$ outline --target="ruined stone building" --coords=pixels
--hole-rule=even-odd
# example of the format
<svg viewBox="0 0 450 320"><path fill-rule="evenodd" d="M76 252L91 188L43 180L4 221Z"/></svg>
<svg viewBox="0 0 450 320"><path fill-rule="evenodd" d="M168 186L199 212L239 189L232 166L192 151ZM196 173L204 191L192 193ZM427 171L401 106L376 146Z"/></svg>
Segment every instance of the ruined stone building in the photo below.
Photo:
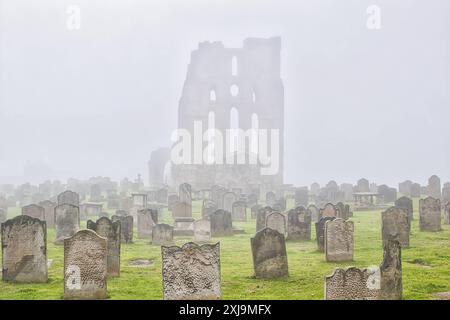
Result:
<svg viewBox="0 0 450 320"><path fill-rule="evenodd" d="M268 39L252 38L246 39L242 48L225 48L221 42L200 42L198 49L192 52L186 78L179 103L178 118L178 128L187 130L192 136L191 164L172 164L171 172L173 185L189 182L195 189L209 188L215 184L230 188L237 187L248 189L259 187L270 189L283 184L284 118L284 89L280 73L280 59L281 39L277 37ZM279 151L279 164L275 174L262 174L261 169L265 164L259 160L261 149L254 149L254 145L260 146L263 140L259 138L259 143L249 146L250 135L246 136L245 144L223 143L229 153L225 152L222 161L216 158L209 164L195 162L194 155L195 134L214 129L223 133L224 141L227 129L242 129L245 133L250 128L266 129L268 138L273 143L272 131L276 131L280 134L275 144ZM272 146L268 143L270 161L274 160ZM239 156L247 158L245 164L237 161ZM206 148L209 143L202 141L202 147ZM252 155L257 161L252 163L249 159Z"/></svg>

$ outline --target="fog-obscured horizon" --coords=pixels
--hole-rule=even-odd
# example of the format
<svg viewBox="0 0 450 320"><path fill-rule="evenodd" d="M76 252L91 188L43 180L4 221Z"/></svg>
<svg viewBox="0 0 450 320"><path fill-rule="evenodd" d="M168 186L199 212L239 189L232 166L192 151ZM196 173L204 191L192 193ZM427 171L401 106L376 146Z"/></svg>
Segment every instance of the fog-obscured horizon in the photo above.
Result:
<svg viewBox="0 0 450 320"><path fill-rule="evenodd" d="M308 185L316 181L323 184L330 180L355 183L362 176L379 184L385 183L395 186L406 178L424 184L429 176L437 174L444 183L450 179L450 2L446 0L369 0L310 0L306 1L278 0L203 1L169 0L148 1L142 0L57 0L0 0L0 183L33 180L24 175L24 168L43 165L49 169L48 179L66 179L70 177L85 179L92 176L108 176L116 180L141 174L147 183L147 162L153 149L170 145L170 135L177 127L178 104L191 53L203 41L222 41L226 47L239 48L247 37L281 37L281 71L285 92L285 127L284 182L296 185ZM382 9L381 30L369 30L366 26L368 5L378 5ZM69 31L66 26L68 5L78 5L81 10L81 29Z"/></svg>

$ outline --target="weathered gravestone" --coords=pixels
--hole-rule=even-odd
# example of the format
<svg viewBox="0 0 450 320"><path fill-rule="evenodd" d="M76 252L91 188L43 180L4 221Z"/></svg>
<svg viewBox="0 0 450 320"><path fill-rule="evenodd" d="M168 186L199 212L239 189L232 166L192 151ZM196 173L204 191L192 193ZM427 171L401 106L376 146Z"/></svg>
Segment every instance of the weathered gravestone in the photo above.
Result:
<svg viewBox="0 0 450 320"><path fill-rule="evenodd" d="M441 182L439 177L435 175L432 175L428 180L428 187L427 185L428 196L429 196L436 199L441 199Z"/></svg>
<svg viewBox="0 0 450 320"><path fill-rule="evenodd" d="M256 278L274 278L288 276L288 265L284 235L275 230L269 228L265 228L257 232L253 238L251 238L251 244L254 270Z"/></svg>
<svg viewBox="0 0 450 320"><path fill-rule="evenodd" d="M354 243L353 239L354 227L353 221L346 221L342 219L338 218L333 220L325 222L325 254L327 262L336 262L353 261L353 249Z"/></svg>
<svg viewBox="0 0 450 320"><path fill-rule="evenodd" d="M176 235L183 236L189 236L193 235L194 229L194 221L195 221L192 217L192 207L190 203L183 202L179 202L173 206L172 213L174 220L175 220L174 225L174 231Z"/></svg>
<svg viewBox="0 0 450 320"><path fill-rule="evenodd" d="M48 281L47 262L47 246L46 225L45 221L25 215L20 215L1 224L2 263L2 277L3 281L7 281L23 283L44 283Z"/></svg>
<svg viewBox="0 0 450 320"><path fill-rule="evenodd" d="M231 192L227 192L223 194L222 200L223 210L227 211L231 213L232 211L232 209L233 203L239 200L237 195L235 193Z"/></svg>
<svg viewBox="0 0 450 320"><path fill-rule="evenodd" d="M211 236L215 237L226 236L232 236L233 234L231 212L226 211L221 209L219 209L214 212L214 213L210 215Z"/></svg>
<svg viewBox="0 0 450 320"><path fill-rule="evenodd" d="M187 183L184 183L179 186L179 201L182 202L189 204L191 204L192 200L192 191L191 185Z"/></svg>
<svg viewBox="0 0 450 320"><path fill-rule="evenodd" d="M165 245L172 244L173 242L173 236L174 232L173 227L167 224L157 224L153 227L152 232L152 244L155 245Z"/></svg>
<svg viewBox="0 0 450 320"><path fill-rule="evenodd" d="M274 211L268 214L266 218L266 222L265 227L268 228L272 229L277 231L284 236L286 233L286 220L284 215L279 212Z"/></svg>
<svg viewBox="0 0 450 320"><path fill-rule="evenodd" d="M120 276L120 262L121 230L121 226L120 221L112 222L109 218L105 217L101 217L95 222L88 220L87 223L87 228L96 232L98 235L107 239L107 275L110 277L116 277Z"/></svg>
<svg viewBox="0 0 450 320"><path fill-rule="evenodd" d="M324 217L319 220L319 221L315 223L316 235L317 247L318 245L318 251L323 252L324 252L325 236L325 225L327 221L331 221L337 218L335 217Z"/></svg>
<svg viewBox="0 0 450 320"><path fill-rule="evenodd" d="M207 242L211 240L211 225L210 220L205 219L201 219L194 222L194 241L199 242Z"/></svg>
<svg viewBox="0 0 450 320"><path fill-rule="evenodd" d="M320 214L320 210L314 205L309 205L307 209L308 212L311 217L311 221L314 222L314 223L319 221L321 217Z"/></svg>
<svg viewBox="0 0 450 320"><path fill-rule="evenodd" d="M39 203L40 204L38 205L44 208L44 214L45 220L47 224L47 228L54 228L55 226L55 220L54 222L55 216L55 211L56 203L53 202L48 200L46 200Z"/></svg>
<svg viewBox="0 0 450 320"><path fill-rule="evenodd" d="M427 197L427 198L419 200L419 212L420 222L419 220L420 231L428 231L435 232L441 230L441 204L440 200L431 197Z"/></svg>
<svg viewBox="0 0 450 320"><path fill-rule="evenodd" d="M180 202L179 202L172 206L172 215L174 219L181 218L192 218L192 207L190 203Z"/></svg>
<svg viewBox="0 0 450 320"><path fill-rule="evenodd" d="M79 207L69 204L63 204L55 207L55 225L56 235L55 244L63 244L64 239L73 236L80 228L80 224Z"/></svg>
<svg viewBox="0 0 450 320"><path fill-rule="evenodd" d="M57 196L57 199L58 205L68 204L74 206L79 207L80 203L80 201L78 193L68 190L61 193Z"/></svg>
<svg viewBox="0 0 450 320"><path fill-rule="evenodd" d="M399 242L395 240L389 240L385 243L384 248L383 260L380 269L380 274L381 278L380 283L380 299L385 300L402 300L402 293L403 289L402 284L402 275L401 252L401 246Z"/></svg>
<svg viewBox="0 0 450 320"><path fill-rule="evenodd" d="M266 207L260 208L258 211L256 218L256 230L257 232L265 228L266 224L266 218L268 214L274 211L271 207L267 206Z"/></svg>
<svg viewBox="0 0 450 320"><path fill-rule="evenodd" d="M307 241L311 240L311 215L304 207L300 206L296 208L289 210L287 216L287 240L295 241L302 240Z"/></svg>
<svg viewBox="0 0 450 320"><path fill-rule="evenodd" d="M30 204L30 205L22 207L22 215L26 215L31 217L36 218L42 221L45 221L45 209L42 207L38 205L34 204Z"/></svg>
<svg viewBox="0 0 450 320"><path fill-rule="evenodd" d="M446 224L450 224L450 202L449 202L445 205L444 210L444 223Z"/></svg>
<svg viewBox="0 0 450 320"><path fill-rule="evenodd" d="M175 194L173 194L168 196L168 210L171 211L173 210L173 206L177 203L179 202L179 196Z"/></svg>
<svg viewBox="0 0 450 320"><path fill-rule="evenodd" d="M395 206L403 209L407 212L408 222L410 226L413 219L413 202L410 198L403 196L401 197L395 201Z"/></svg>
<svg viewBox="0 0 450 320"><path fill-rule="evenodd" d="M209 218L210 215L218 209L217 206L217 205L214 201L206 199L204 199L202 205L202 217L205 218Z"/></svg>
<svg viewBox="0 0 450 320"><path fill-rule="evenodd" d="M247 220L246 213L246 203L243 201L237 201L232 204L232 219L235 221L245 221Z"/></svg>
<svg viewBox="0 0 450 320"><path fill-rule="evenodd" d="M142 209L137 211L137 226L138 238L145 239L151 239L151 235L153 226L156 224L153 219L152 210L150 209Z"/></svg>
<svg viewBox="0 0 450 320"><path fill-rule="evenodd" d="M398 240L402 247L406 248L409 247L409 242L410 226L408 220L407 212L403 208L395 207L391 207L382 213L382 236L383 246L385 246L389 240Z"/></svg>
<svg viewBox="0 0 450 320"><path fill-rule="evenodd" d="M326 277L325 282L325 300L377 300L380 292L380 271L378 268L370 269L360 269L355 267L351 267L347 269L336 268L332 275Z"/></svg>
<svg viewBox="0 0 450 320"><path fill-rule="evenodd" d="M320 210L320 216L323 217L337 217L339 216L338 209L331 203L327 203L324 207L324 208Z"/></svg>
<svg viewBox="0 0 450 320"><path fill-rule="evenodd" d="M121 242L124 243L132 243L133 241L133 229L134 221L133 216L130 215L126 216L120 216L114 215L110 218L113 222L118 221L120 221L121 226L120 231L121 229Z"/></svg>
<svg viewBox="0 0 450 320"><path fill-rule="evenodd" d="M213 300L221 298L220 252L220 244L205 244L200 246L192 242L184 244L182 247L174 246L169 247L161 246L162 260L163 294L165 300Z"/></svg>
<svg viewBox="0 0 450 320"><path fill-rule="evenodd" d="M64 239L64 299L105 299L107 296L107 239L98 235L97 233L91 230L81 230L69 238Z"/></svg>

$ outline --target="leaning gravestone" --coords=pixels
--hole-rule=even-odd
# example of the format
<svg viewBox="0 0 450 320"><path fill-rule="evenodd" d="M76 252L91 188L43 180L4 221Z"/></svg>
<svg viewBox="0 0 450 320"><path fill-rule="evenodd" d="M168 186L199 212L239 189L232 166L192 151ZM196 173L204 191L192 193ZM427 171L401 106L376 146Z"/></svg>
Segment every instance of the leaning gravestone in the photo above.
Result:
<svg viewBox="0 0 450 320"><path fill-rule="evenodd" d="M210 215L210 220L211 236L215 237L226 236L232 236L233 234L231 212L226 211L221 209L219 209L214 212L214 213Z"/></svg>
<svg viewBox="0 0 450 320"><path fill-rule="evenodd" d="M221 298L220 252L220 244L205 244L200 246L192 242L184 244L182 247L174 246L169 247L161 246L162 260L163 294L165 300L215 300Z"/></svg>
<svg viewBox="0 0 450 320"><path fill-rule="evenodd" d="M402 208L396 207L392 207L382 213L382 234L383 246L385 246L389 240L398 240L402 247L406 248L409 247L409 243L410 225L409 227L407 212Z"/></svg>
<svg viewBox="0 0 450 320"><path fill-rule="evenodd" d="M42 221L45 221L45 209L42 207L35 204L32 204L22 207L22 215L26 215L31 217L36 218Z"/></svg>
<svg viewBox="0 0 450 320"><path fill-rule="evenodd" d="M288 265L284 235L275 230L269 228L265 228L257 232L253 238L251 238L251 244L254 270L256 278L275 278L288 276Z"/></svg>
<svg viewBox="0 0 450 320"><path fill-rule="evenodd" d="M152 244L155 245L168 245L173 243L173 237L174 231L173 227L167 224L157 224L153 227L152 232Z"/></svg>
<svg viewBox="0 0 450 320"><path fill-rule="evenodd" d="M59 206L60 205L67 204L79 207L80 203L79 197L78 193L67 190L57 196L57 201Z"/></svg>
<svg viewBox="0 0 450 320"><path fill-rule="evenodd" d="M256 219L256 230L257 232L265 228L266 222L266 218L268 214L274 211L271 207L267 206L266 207L260 208L257 214Z"/></svg>
<svg viewBox="0 0 450 320"><path fill-rule="evenodd" d="M112 222L108 217L102 217L95 222L88 220L87 223L87 228L95 231L98 235L107 239L107 272L109 277L116 277L120 276L120 257L121 235L121 226L120 221Z"/></svg>
<svg viewBox="0 0 450 320"><path fill-rule="evenodd" d="M199 242L207 242L211 240L211 224L209 220L205 219L201 219L194 222L194 241Z"/></svg>
<svg viewBox="0 0 450 320"><path fill-rule="evenodd" d="M353 221L346 221L342 219L338 218L331 221L327 221L325 224L325 254L327 262L338 262L353 261L353 244L354 246L353 236L354 228Z"/></svg>
<svg viewBox="0 0 450 320"><path fill-rule="evenodd" d="M120 216L114 215L110 218L113 222L118 221L120 221L121 227L121 242L124 243L132 243L133 241L133 227L134 221L133 216L130 215L126 216Z"/></svg>
<svg viewBox="0 0 450 320"><path fill-rule="evenodd" d="M3 281L8 281L22 283L44 283L48 281L47 262L46 224L45 221L25 215L20 215L1 224L2 262L2 277Z"/></svg>
<svg viewBox="0 0 450 320"><path fill-rule="evenodd" d="M409 198L404 196L402 197L401 197L395 201L395 206L402 208L407 211L408 221L410 225L413 218L413 201Z"/></svg>
<svg viewBox="0 0 450 320"><path fill-rule="evenodd" d="M325 236L325 225L327 221L331 221L337 218L333 217L323 217L316 223L315 224L316 234L316 238L318 249L318 251L323 252L324 252Z"/></svg>
<svg viewBox="0 0 450 320"><path fill-rule="evenodd" d="M355 267L351 267L347 269L336 268L331 276L327 276L325 280L325 300L377 300L380 293L380 271L378 268L374 269L364 269L362 270Z"/></svg>
<svg viewBox="0 0 450 320"><path fill-rule="evenodd" d="M385 300L402 300L402 293L403 289L402 284L402 275L401 252L401 246L399 242L395 240L388 240L384 246L384 254L382 263L380 267L380 274L381 278L380 283L381 290L380 295L380 299Z"/></svg>
<svg viewBox="0 0 450 320"><path fill-rule="evenodd" d="M245 221L247 220L246 213L246 203L243 201L237 201L232 204L232 217L233 221Z"/></svg>
<svg viewBox="0 0 450 320"><path fill-rule="evenodd" d="M156 224L153 219L152 213L152 209L142 209L137 211L137 226L138 238L145 239L151 239L151 235L153 226Z"/></svg>
<svg viewBox="0 0 450 320"><path fill-rule="evenodd" d="M296 241L302 240L307 241L311 240L311 217L309 212L303 207L301 206L294 209L289 210L287 216L287 240Z"/></svg>
<svg viewBox="0 0 450 320"><path fill-rule="evenodd" d="M284 215L279 212L275 211L267 215L266 219L266 223L265 227L268 228L278 231L280 234L285 235L286 233L286 221Z"/></svg>
<svg viewBox="0 0 450 320"><path fill-rule="evenodd" d="M63 204L55 207L55 223L56 235L55 244L63 244L64 239L73 236L80 228L80 224L79 207L73 205L67 204Z"/></svg>
<svg viewBox="0 0 450 320"><path fill-rule="evenodd" d="M39 204L43 209L44 207L44 214L45 220L47 223L47 227L49 228L53 228L55 227L55 223L54 219L55 217L55 211L56 203L53 202L48 200L46 200L39 203Z"/></svg>
<svg viewBox="0 0 450 320"><path fill-rule="evenodd" d="M430 197L425 198L427 199L419 199L419 208L420 222L419 220L420 231L428 231L435 232L441 230L441 205L440 200Z"/></svg>
<svg viewBox="0 0 450 320"><path fill-rule="evenodd" d="M91 230L81 230L71 237L64 239L64 299L103 299L107 298L107 239L99 236L97 233Z"/></svg>

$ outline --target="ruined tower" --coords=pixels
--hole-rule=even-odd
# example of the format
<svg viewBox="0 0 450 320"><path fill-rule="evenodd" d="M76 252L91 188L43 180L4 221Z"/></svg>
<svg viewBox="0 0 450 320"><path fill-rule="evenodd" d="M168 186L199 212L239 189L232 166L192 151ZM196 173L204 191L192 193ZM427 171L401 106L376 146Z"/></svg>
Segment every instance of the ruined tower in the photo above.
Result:
<svg viewBox="0 0 450 320"><path fill-rule="evenodd" d="M231 187L256 186L266 185L272 187L282 184L283 169L284 101L284 89L280 74L280 57L281 41L279 37L266 39L254 38L246 39L242 48L225 48L221 42L200 42L198 49L192 52L187 74L179 104L178 117L178 128L185 129L194 134L194 122L201 123L203 130L211 128L224 132L228 129L238 128L245 131L251 128L256 124L259 129L278 130L279 134L277 145L279 149L279 168L275 174L269 175L260 175L259 165L243 164L232 165L220 164L208 165L190 164L175 165L172 170L175 185L188 181L195 189L208 188L215 184ZM244 152L250 153L248 147Z"/></svg>

